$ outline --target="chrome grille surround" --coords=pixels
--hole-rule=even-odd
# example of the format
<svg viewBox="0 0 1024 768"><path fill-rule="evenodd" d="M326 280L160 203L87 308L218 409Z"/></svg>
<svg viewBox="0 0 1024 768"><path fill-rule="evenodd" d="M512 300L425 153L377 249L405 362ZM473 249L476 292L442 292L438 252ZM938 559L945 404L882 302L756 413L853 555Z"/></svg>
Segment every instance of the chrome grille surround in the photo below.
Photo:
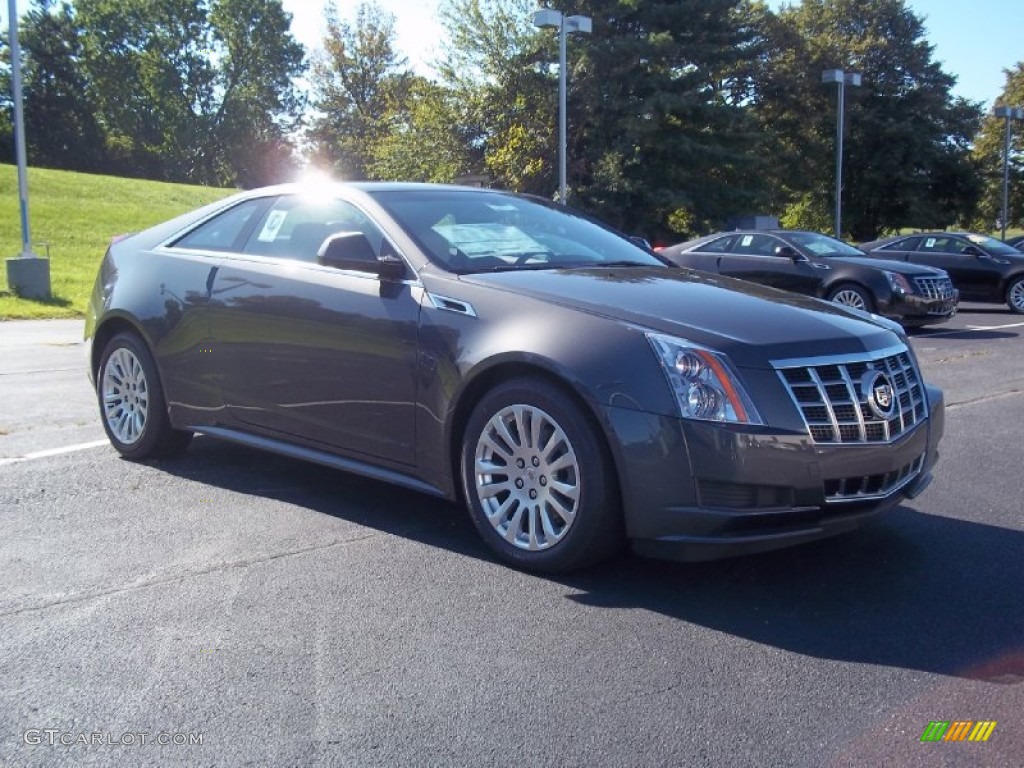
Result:
<svg viewBox="0 0 1024 768"><path fill-rule="evenodd" d="M951 280L947 277L915 277L914 282L918 292L925 297L929 299L934 299L947 301L952 299L954 295L954 289Z"/></svg>
<svg viewBox="0 0 1024 768"><path fill-rule="evenodd" d="M922 380L908 349L903 345L874 352L838 357L823 357L776 361L772 364L801 415L814 444L890 444L928 418L927 403ZM859 384L870 369L884 373L891 382L897 403L893 417L886 419L876 414Z"/></svg>
<svg viewBox="0 0 1024 768"><path fill-rule="evenodd" d="M872 475L826 480L824 484L826 503L836 503L874 500L887 497L904 487L920 474L925 460L925 454L921 454L917 458L897 470Z"/></svg>

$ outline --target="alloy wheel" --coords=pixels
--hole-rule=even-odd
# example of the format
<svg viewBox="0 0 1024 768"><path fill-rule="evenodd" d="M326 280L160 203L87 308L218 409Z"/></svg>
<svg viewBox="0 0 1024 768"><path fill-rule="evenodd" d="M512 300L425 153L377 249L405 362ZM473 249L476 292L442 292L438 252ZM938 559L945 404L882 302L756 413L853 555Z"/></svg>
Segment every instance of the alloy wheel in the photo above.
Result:
<svg viewBox="0 0 1024 768"><path fill-rule="evenodd" d="M522 550L539 551L551 548L564 538L575 520L580 504L581 480L579 460L564 430L548 413L535 406L516 404L501 409L488 420L477 442L474 463L474 476L477 495L488 522L505 541Z"/></svg>
<svg viewBox="0 0 1024 768"><path fill-rule="evenodd" d="M101 386L102 390L103 415L111 432L117 440L126 445L132 445L140 439L146 426L149 409L149 387L142 364L136 355L127 347L119 347L109 356L104 367Z"/></svg>

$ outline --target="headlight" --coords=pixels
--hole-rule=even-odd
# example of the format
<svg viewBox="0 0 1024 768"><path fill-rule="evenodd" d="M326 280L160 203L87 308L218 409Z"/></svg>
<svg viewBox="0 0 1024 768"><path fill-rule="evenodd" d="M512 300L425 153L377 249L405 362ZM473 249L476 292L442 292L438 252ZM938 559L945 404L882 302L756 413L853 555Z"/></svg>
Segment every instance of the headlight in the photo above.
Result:
<svg viewBox="0 0 1024 768"><path fill-rule="evenodd" d="M666 335L647 333L647 337L660 361L674 395L682 417L700 420L750 424L764 424L727 358L718 352Z"/></svg>
<svg viewBox="0 0 1024 768"><path fill-rule="evenodd" d="M895 293L910 294L914 293L913 288L907 278L901 274L888 271L884 272L888 279L891 287Z"/></svg>

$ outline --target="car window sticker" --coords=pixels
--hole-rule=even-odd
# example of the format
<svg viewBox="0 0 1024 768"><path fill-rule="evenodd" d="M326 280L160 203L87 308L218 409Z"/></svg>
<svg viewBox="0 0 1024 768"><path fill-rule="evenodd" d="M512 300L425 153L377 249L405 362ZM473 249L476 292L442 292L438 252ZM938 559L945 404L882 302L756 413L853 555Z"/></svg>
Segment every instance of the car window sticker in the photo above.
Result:
<svg viewBox="0 0 1024 768"><path fill-rule="evenodd" d="M931 237L926 239L924 247L930 249L935 247L936 239Z"/></svg>
<svg viewBox="0 0 1024 768"><path fill-rule="evenodd" d="M745 235L741 241L741 247L749 247L753 240L753 235Z"/></svg>
<svg viewBox="0 0 1024 768"><path fill-rule="evenodd" d="M516 227L489 223L477 224L435 224L433 230L446 239L452 246L457 248L469 257L489 255L498 256L520 254L526 252L548 251L548 249Z"/></svg>
<svg viewBox="0 0 1024 768"><path fill-rule="evenodd" d="M257 239L262 242L273 242L275 239L288 214L288 210L275 210L270 213Z"/></svg>

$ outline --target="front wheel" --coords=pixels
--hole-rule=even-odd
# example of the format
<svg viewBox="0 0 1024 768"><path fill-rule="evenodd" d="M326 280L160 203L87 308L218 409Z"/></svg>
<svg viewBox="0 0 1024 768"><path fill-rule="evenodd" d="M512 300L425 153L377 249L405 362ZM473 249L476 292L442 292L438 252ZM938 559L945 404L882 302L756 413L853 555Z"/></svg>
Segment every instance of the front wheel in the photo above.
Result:
<svg viewBox="0 0 1024 768"><path fill-rule="evenodd" d="M1016 313L1024 313L1024 276L1018 276L1009 285L1006 292L1006 300L1007 304L1012 311Z"/></svg>
<svg viewBox="0 0 1024 768"><path fill-rule="evenodd" d="M103 426L113 447L126 458L135 460L172 455L184 450L191 439L193 433L172 429L154 360L144 344L135 334L125 332L115 335L106 346L101 358L97 380L97 391Z"/></svg>
<svg viewBox="0 0 1024 768"><path fill-rule="evenodd" d="M466 428L462 448L462 482L472 521L488 546L504 561L530 571L559 572L583 567L610 556L622 543L622 520L615 475L602 437L573 399L541 378L521 378L506 382L485 395L473 411Z"/></svg>
<svg viewBox="0 0 1024 768"><path fill-rule="evenodd" d="M828 300L839 305L846 306L869 312L874 312L874 303L868 292L863 288L857 285L849 283L835 287L828 296Z"/></svg>

